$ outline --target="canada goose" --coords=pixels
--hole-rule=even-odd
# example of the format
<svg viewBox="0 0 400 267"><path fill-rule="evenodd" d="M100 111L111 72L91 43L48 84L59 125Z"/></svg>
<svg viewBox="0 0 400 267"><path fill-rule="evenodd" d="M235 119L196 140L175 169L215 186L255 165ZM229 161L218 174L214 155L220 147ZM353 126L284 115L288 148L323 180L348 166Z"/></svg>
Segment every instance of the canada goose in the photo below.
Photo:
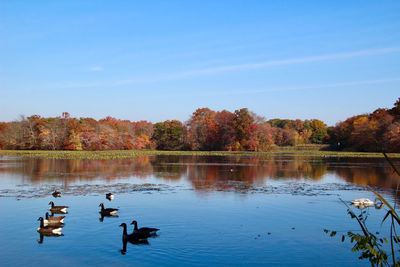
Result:
<svg viewBox="0 0 400 267"><path fill-rule="evenodd" d="M44 221L43 217L39 217L38 220L39 222L40 220L40 226L37 230L40 234L47 235L61 235L62 228L60 227L58 227L44 226Z"/></svg>
<svg viewBox="0 0 400 267"><path fill-rule="evenodd" d="M154 228L146 227L138 228L138 225L136 220L133 220L131 224L132 225L134 225L134 228L133 233L139 233L145 235L149 237L150 236L155 236L157 231L159 230L158 228Z"/></svg>
<svg viewBox="0 0 400 267"><path fill-rule="evenodd" d="M56 190L52 193L52 194L53 197L58 198L56 197L61 197L61 192Z"/></svg>
<svg viewBox="0 0 400 267"><path fill-rule="evenodd" d="M62 223L64 223L64 218L67 216L50 216L48 212L46 212L45 217L46 220L54 221L58 221Z"/></svg>
<svg viewBox="0 0 400 267"><path fill-rule="evenodd" d="M118 212L118 209L112 208L104 208L104 204L102 203L100 203L99 207L101 207L100 215L101 214L103 216L116 216Z"/></svg>
<svg viewBox="0 0 400 267"><path fill-rule="evenodd" d="M49 205L51 205L51 208L49 210L53 213L67 213L68 206L55 206L53 201L51 201L50 200Z"/></svg>
<svg viewBox="0 0 400 267"><path fill-rule="evenodd" d="M46 212L44 221L44 225L56 225L63 224L65 216L49 216L49 214L50 213Z"/></svg>
<svg viewBox="0 0 400 267"><path fill-rule="evenodd" d="M356 199L352 201L352 205L354 205L356 207L367 207L374 206L375 202L374 202L367 198L359 198L361 199Z"/></svg>
<svg viewBox="0 0 400 267"><path fill-rule="evenodd" d="M120 227L123 227L123 233L122 238L123 236L123 241L127 241L136 244L134 243L139 243L139 241L147 240L147 238L148 236L142 233L137 233L133 232L132 234L128 234L127 231L127 227L126 223L122 223L121 225L120 223Z"/></svg>
<svg viewBox="0 0 400 267"><path fill-rule="evenodd" d="M114 199L114 195L111 193L107 193L106 196L107 199L111 201L112 200Z"/></svg>

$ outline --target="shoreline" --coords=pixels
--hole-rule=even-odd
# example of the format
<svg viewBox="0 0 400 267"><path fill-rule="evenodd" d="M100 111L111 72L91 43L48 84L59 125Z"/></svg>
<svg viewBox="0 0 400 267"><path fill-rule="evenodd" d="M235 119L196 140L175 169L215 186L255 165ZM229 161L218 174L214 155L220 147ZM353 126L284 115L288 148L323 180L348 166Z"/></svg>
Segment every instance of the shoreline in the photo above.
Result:
<svg viewBox="0 0 400 267"><path fill-rule="evenodd" d="M140 156L155 156L159 155L174 156L246 156L267 157L282 156L327 158L384 158L383 153L369 152L354 152L307 150L297 150L294 148L293 150L285 149L264 152L228 151L172 151L150 150L117 150L95 151L57 151L37 150L0 150L0 156L13 156L39 158L50 159L122 159L134 158ZM388 153L389 158L400 158L400 153Z"/></svg>

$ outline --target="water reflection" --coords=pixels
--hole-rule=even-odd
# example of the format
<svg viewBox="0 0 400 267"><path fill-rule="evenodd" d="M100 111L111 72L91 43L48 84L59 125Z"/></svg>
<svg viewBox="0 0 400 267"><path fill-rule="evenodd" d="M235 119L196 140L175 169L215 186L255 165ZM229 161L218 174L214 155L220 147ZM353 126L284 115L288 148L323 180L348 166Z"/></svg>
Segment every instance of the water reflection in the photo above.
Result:
<svg viewBox="0 0 400 267"><path fill-rule="evenodd" d="M102 222L104 221L104 218L117 218L120 216L116 215L105 215L100 212L99 211L100 218L99 216L99 221Z"/></svg>
<svg viewBox="0 0 400 267"><path fill-rule="evenodd" d="M149 245L147 238L150 237L141 233L138 233L134 231L130 234L127 233L127 224L125 223L123 223L119 225L123 229L122 238L123 247L121 251L121 254L125 255L127 251L127 244L128 242L135 245Z"/></svg>
<svg viewBox="0 0 400 267"><path fill-rule="evenodd" d="M39 233L39 239L37 239L38 244L43 244L44 240L45 235L47 237L61 237L65 235L63 234L58 235L54 234L45 234Z"/></svg>
<svg viewBox="0 0 400 267"><path fill-rule="evenodd" d="M166 182L189 181L193 188L199 190L222 190L231 188L235 186L232 182L240 183L243 188L265 184L269 180L287 180L291 179L319 181L329 174L347 182L363 186L375 186L381 188L396 188L397 182L384 159L359 159L355 158L341 159L294 157L242 157L238 156L224 157L200 156L140 156L133 159L105 160L71 160L23 158L13 158L1 157L0 175L20 174L23 179L22 183L37 184L58 181L62 181L64 188L77 182L97 180L110 181L132 177L139 179L155 178Z"/></svg>
<svg viewBox="0 0 400 267"><path fill-rule="evenodd" d="M146 239L142 240L138 240L130 241L129 243L133 244L134 245L148 245L150 244L148 240ZM122 245L123 245L121 250L120 251L122 255L125 255L127 252L127 248L128 240L127 240L123 238L122 241Z"/></svg>

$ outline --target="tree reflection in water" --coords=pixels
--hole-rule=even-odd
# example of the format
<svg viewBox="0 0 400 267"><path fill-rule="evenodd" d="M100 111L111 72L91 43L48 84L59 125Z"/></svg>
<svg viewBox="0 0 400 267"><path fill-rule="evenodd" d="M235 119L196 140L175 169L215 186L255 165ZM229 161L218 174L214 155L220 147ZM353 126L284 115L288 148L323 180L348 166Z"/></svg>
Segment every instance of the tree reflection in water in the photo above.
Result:
<svg viewBox="0 0 400 267"><path fill-rule="evenodd" d="M383 159L333 158L290 157L286 156L259 157L231 156L147 156L143 155L132 159L102 160L70 160L27 158L4 160L0 170L0 174L22 174L23 179L22 183L35 184L53 182L62 182L64 191L72 184L83 181L102 180L106 182L132 177L145 180L150 178L154 178L168 182L184 180L189 181L194 189L202 191L207 190L219 190L234 189L234 184L240 184L242 192L253 186L263 185L269 180L287 181L296 180L319 181L330 175L350 183L363 186L369 186L383 188L396 188L397 184L394 179L390 179L393 175L390 169L385 166Z"/></svg>

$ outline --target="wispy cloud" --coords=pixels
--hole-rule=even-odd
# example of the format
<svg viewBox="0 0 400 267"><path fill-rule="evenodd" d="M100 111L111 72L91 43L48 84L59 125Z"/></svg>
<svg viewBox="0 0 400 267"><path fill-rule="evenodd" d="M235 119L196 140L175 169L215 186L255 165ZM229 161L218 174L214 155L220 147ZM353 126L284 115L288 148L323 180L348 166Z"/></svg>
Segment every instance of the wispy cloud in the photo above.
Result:
<svg viewBox="0 0 400 267"><path fill-rule="evenodd" d="M148 83L189 78L201 76L213 75L232 72L236 72L261 69L282 66L297 65L309 63L331 61L366 57L396 53L400 53L400 47L383 47L385 48L368 49L348 52L325 54L321 55L304 57L284 59L238 64L226 65L204 68L172 73L170 73L148 77L137 77L130 79L123 79L112 82L115 86L132 84L137 83Z"/></svg>
<svg viewBox="0 0 400 267"><path fill-rule="evenodd" d="M264 69L282 66L301 65L303 64L332 61L383 55L399 53L400 51L400 46L395 46L393 47L387 47L361 50L337 53L326 54L304 57L289 58L283 59L265 61L226 65L215 66L190 70L148 75L133 76L121 79L99 82L85 82L87 83L75 82L72 83L68 82L62 83L61 87L66 88L82 88L115 87L130 85L155 83L178 80L226 73ZM91 71L102 71L105 69L101 66L97 65L90 68ZM50 86L54 88L56 86L52 85Z"/></svg>
<svg viewBox="0 0 400 267"><path fill-rule="evenodd" d="M370 49L348 52L336 53L305 57L286 59L266 61L260 62L250 63L231 65L220 66L201 69L190 71L182 74L189 75L215 74L226 72L240 71L249 70L260 69L277 66L293 65L317 62L329 61L347 59L370 56L387 54L400 52L400 47L385 47L387 48Z"/></svg>
<svg viewBox="0 0 400 267"><path fill-rule="evenodd" d="M363 80L340 82L336 83L320 84L308 86L296 87L272 87L261 89L240 89L225 91L218 91L203 93L196 94L196 92L192 93L187 93L187 95L196 96L206 96L227 95L256 94L277 92L300 91L314 90L334 88L339 88L343 87L344 88L352 86L363 85L370 85L390 83L396 82L400 82L400 77L398 78L375 79L371 80Z"/></svg>

